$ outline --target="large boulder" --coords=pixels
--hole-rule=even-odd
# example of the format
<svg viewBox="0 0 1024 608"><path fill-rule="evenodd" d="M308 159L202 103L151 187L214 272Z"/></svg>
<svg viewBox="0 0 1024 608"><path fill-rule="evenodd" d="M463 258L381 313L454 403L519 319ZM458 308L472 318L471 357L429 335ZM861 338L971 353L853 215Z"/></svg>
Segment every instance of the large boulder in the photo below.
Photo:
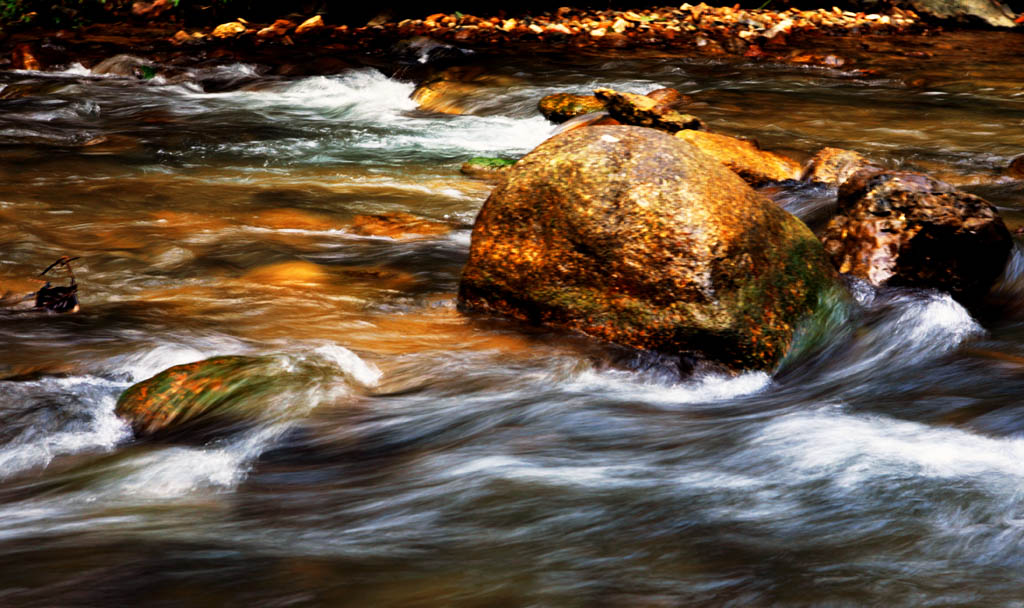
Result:
<svg viewBox="0 0 1024 608"><path fill-rule="evenodd" d="M802 169L798 162L782 155L760 149L755 143L725 135L695 130L680 130L674 136L694 145L703 152L722 163L753 186L796 180L801 177Z"/></svg>
<svg viewBox="0 0 1024 608"><path fill-rule="evenodd" d="M962 302L972 303L985 294L1004 269L1012 247L1012 238L995 208L980 197L963 192L941 181L915 173L865 170L848 179L839 190L839 213L831 220L822 236L825 248L841 272L861 277L876 285L897 285L935 288L947 291Z"/></svg>
<svg viewBox="0 0 1024 608"><path fill-rule="evenodd" d="M623 345L669 353L698 353L735 369L772 369L788 349L796 325L815 308L823 291L835 285L836 274L817 239L803 223L754 191L735 174L688 143L653 129L624 126L604 126L573 130L550 139L515 164L482 207L474 227L469 259L460 283L459 303L461 310L487 312L574 330Z"/></svg>

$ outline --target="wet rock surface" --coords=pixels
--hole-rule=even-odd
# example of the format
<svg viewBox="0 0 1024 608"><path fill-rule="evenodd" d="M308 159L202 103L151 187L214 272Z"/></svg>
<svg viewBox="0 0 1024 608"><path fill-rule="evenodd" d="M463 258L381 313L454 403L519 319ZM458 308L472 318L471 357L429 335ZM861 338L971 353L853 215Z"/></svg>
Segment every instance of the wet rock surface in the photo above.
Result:
<svg viewBox="0 0 1024 608"><path fill-rule="evenodd" d="M1007 263L1012 245L1012 238L995 208L980 197L960 191L945 183L920 174L893 171L873 172L861 171L845 182L839 191L839 212L830 222L822 236L826 250L839 270L865 279L875 285L895 285L934 288L947 291L962 302L973 303L986 294Z"/></svg>
<svg viewBox="0 0 1024 608"><path fill-rule="evenodd" d="M497 181L504 178L508 173L515 160L502 158L474 157L462 164L460 168L460 172L468 176L489 181Z"/></svg>
<svg viewBox="0 0 1024 608"><path fill-rule="evenodd" d="M607 105L607 110L610 116L626 125L648 127L666 131L672 133L686 129L703 129L704 126L700 119L692 115L681 113L664 104L644 95L616 91L612 89L602 88L594 91L596 97Z"/></svg>
<svg viewBox="0 0 1024 608"><path fill-rule="evenodd" d="M820 244L804 224L752 190L739 177L686 142L651 129L623 126L581 128L550 139L518 162L484 204L474 227L469 261L460 283L460 309L510 316L522 320L570 329L628 346L676 354L696 352L732 368L772 368L787 350L797 323L816 307L821 291L832 285L835 275Z"/></svg>
<svg viewBox="0 0 1024 608"><path fill-rule="evenodd" d="M719 134L693 130L682 130L675 133L676 137L689 143L723 164L753 186L776 182L782 182L799 179L802 170L798 162L782 155L762 150L753 142Z"/></svg>
<svg viewBox="0 0 1024 608"><path fill-rule="evenodd" d="M882 167L877 165L859 153L854 151L830 147L826 147L817 152L807 163L803 172L802 179L806 181L838 188L852 176L861 171L881 171Z"/></svg>
<svg viewBox="0 0 1024 608"><path fill-rule="evenodd" d="M119 416L128 420L137 438L164 439L175 437L199 439L224 433L252 423L262 415L260 398L277 390L277 379L284 371L274 357L224 356L172 367L127 389L118 400L115 410Z"/></svg>
<svg viewBox="0 0 1024 608"><path fill-rule="evenodd" d="M545 118L556 123L562 123L575 117L594 112L605 111L606 104L592 95L581 95L566 93L558 93L543 97L538 104L538 109Z"/></svg>

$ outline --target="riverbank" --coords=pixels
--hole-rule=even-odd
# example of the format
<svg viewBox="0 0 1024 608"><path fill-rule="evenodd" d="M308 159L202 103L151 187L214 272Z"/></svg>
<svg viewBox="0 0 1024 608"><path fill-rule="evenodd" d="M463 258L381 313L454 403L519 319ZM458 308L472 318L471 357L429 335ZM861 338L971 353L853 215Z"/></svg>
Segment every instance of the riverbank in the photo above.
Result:
<svg viewBox="0 0 1024 608"><path fill-rule="evenodd" d="M242 61L271 66L285 73L334 73L346 67L337 60L343 57L393 56L400 41L418 40L422 48L428 39L466 51L584 53L623 49L663 51L682 56L739 58L834 67L848 65L849 59L835 52L837 39L931 37L944 33L944 26L910 11L894 8L882 13L847 12L837 8L810 10L789 9L783 11L709 6L704 4L654 9L589 11L566 8L530 16L484 18L462 13L426 15L422 18L370 23L364 26L332 25L318 16L302 19L295 15L263 24L242 19L201 28L185 28L174 18L96 24L76 29L27 28L6 33L0 41L0 69L54 70L78 63L87 67L123 52L173 66Z"/></svg>

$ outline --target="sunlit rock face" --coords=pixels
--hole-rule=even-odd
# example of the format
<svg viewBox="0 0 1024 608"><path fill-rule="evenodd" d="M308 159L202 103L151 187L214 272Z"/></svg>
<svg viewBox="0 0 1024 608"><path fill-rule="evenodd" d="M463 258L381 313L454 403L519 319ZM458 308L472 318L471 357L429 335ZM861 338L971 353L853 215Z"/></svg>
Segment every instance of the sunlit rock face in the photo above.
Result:
<svg viewBox="0 0 1024 608"><path fill-rule="evenodd" d="M470 256L460 284L460 305L463 310L489 312L578 331L623 345L671 353L697 352L732 368L771 369L788 349L796 323L815 308L822 290L834 285L835 273L817 239L804 224L754 191L732 171L689 144L660 131L641 127L609 126L574 130L548 140L514 165L483 206L474 226Z"/></svg>
<svg viewBox="0 0 1024 608"><path fill-rule="evenodd" d="M832 219L822 236L825 247L839 271L864 278L876 285L900 285L942 289L964 303L972 303L987 293L1006 265L1012 245L1012 238L996 209L980 197L963 192L941 181L916 173L866 170L851 177L839 190L839 213Z"/></svg>

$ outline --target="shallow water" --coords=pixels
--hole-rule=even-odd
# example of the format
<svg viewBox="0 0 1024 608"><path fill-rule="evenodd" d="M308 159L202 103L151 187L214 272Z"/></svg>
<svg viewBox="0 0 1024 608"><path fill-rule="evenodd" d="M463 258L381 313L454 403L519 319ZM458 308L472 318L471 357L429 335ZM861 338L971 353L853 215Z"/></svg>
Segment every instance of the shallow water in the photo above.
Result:
<svg viewBox="0 0 1024 608"><path fill-rule="evenodd" d="M777 373L677 375L672 361L642 356L582 337L457 313L454 297L473 219L491 186L461 176L457 167L471 155L519 157L555 131L533 109L540 95L604 85L640 92L671 85L695 98L693 110L712 126L804 159L825 144L857 149L890 166L925 170L966 185L996 203L1013 226L1024 205L1024 189L998 172L1024 150L1024 99L1017 37L987 33L992 53L976 57L977 33L896 44L869 40L843 69L672 57L650 52L601 56L466 56L496 76L462 101L468 115L425 113L409 99L414 84L367 67L338 75L288 79L266 76L261 65L224 66L149 80L96 75L79 66L61 73L0 72L0 297L0 417L0 605L333 606L1017 605L1024 594L1024 417L1018 398L1024 388L1024 259L1018 251L986 307L970 313L943 293L851 285L856 301L824 336L805 336ZM204 446L138 442L113 410L121 390L170 366L225 354L271 354L321 371L314 381L281 393L278 404L290 414ZM72 316L41 315L16 304L41 269L63 254L74 255L83 312ZM360 234L356 216L404 211L446 225L448 232L408 237ZM814 225L828 215L833 191L778 187L765 192ZM901 47L932 54L924 58L894 57Z"/></svg>

